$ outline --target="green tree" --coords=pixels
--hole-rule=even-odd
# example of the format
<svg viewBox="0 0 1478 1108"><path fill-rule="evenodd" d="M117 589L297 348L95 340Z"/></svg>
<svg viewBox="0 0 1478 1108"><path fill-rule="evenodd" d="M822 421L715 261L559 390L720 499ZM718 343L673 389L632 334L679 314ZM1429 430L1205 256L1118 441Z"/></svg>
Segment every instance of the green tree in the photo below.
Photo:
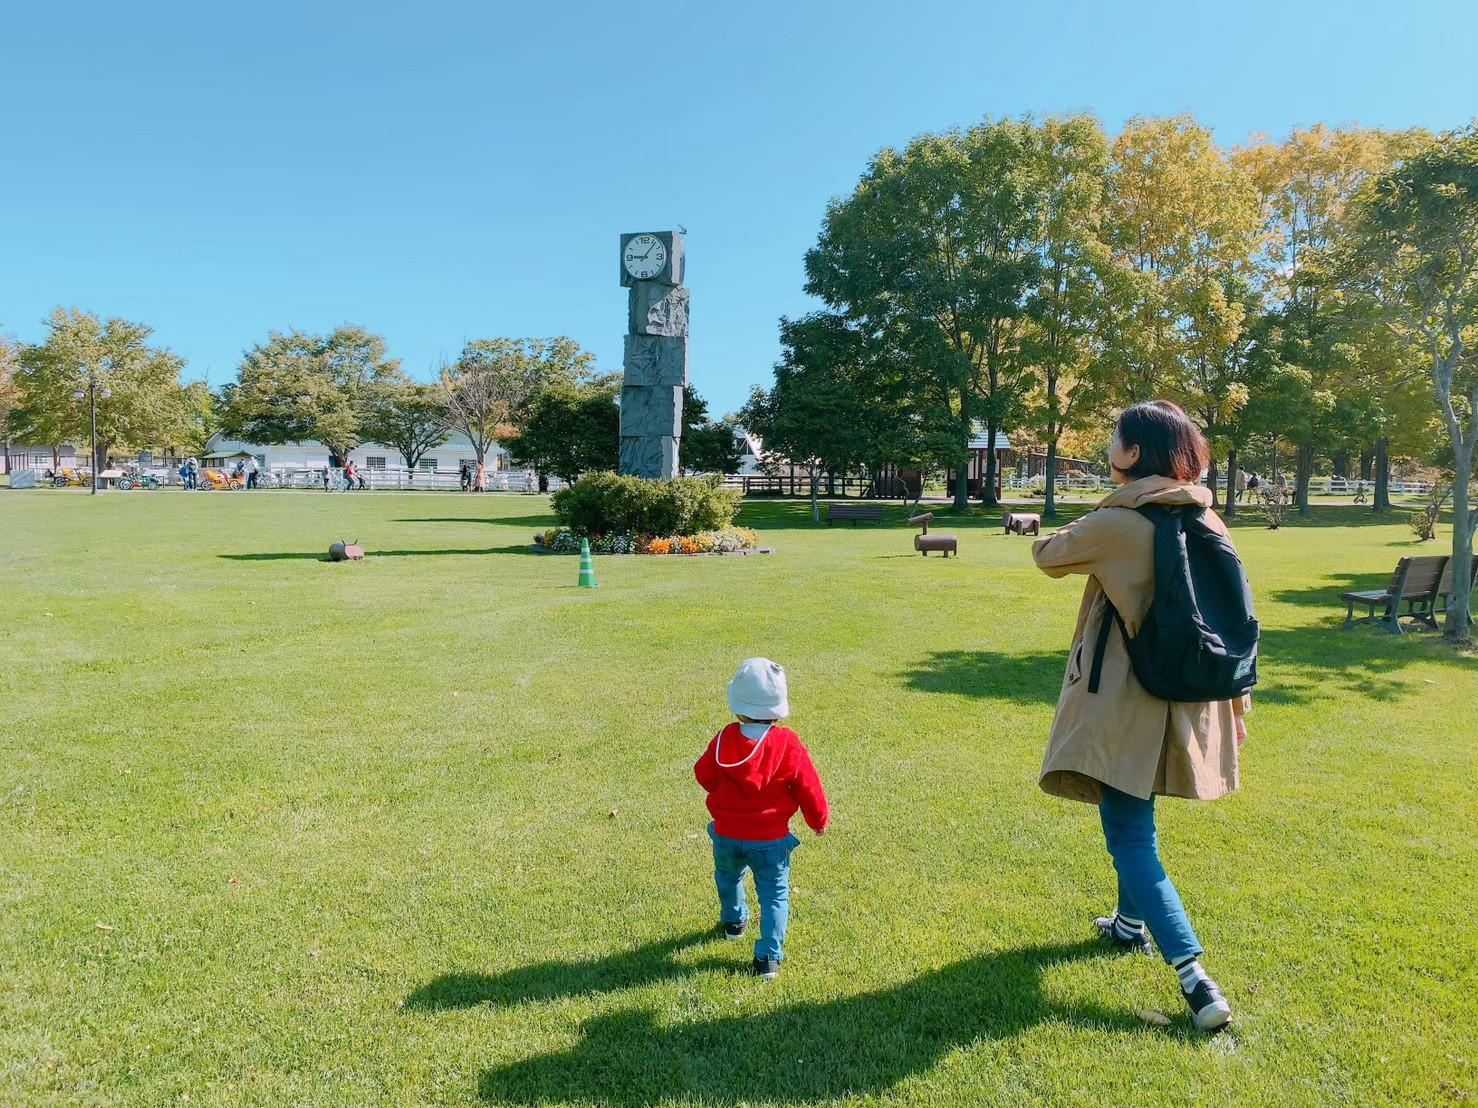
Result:
<svg viewBox="0 0 1478 1108"><path fill-rule="evenodd" d="M90 442L91 426L88 399L76 400L72 394L97 383L97 453L92 463L100 468L113 448L135 449L181 442L188 433L188 409L179 377L185 361L165 348L150 346L151 327L119 318L103 320L91 313L58 308L45 321L48 334L42 343L26 347L20 352L18 380L21 401L17 432L39 443Z"/></svg>
<svg viewBox="0 0 1478 1108"><path fill-rule="evenodd" d="M594 356L566 337L542 338L494 338L469 341L455 361L441 367L438 378L442 401L447 410L449 425L469 438L476 456L479 473L484 469L487 452L498 439L514 437L527 414L531 403L542 390L560 385L573 385L589 375Z"/></svg>
<svg viewBox="0 0 1478 1108"><path fill-rule="evenodd" d="M1103 415L1113 392L1109 361L1102 357L1101 329L1112 309L1107 290L1116 275L1111 272L1114 264L1100 238L1103 191L1108 168L1107 141L1097 121L1087 115L1045 120L1041 153L1045 197L1038 239L1041 256L1041 273L1032 315L1022 338L1022 358L1037 375L1027 406L1027 422L1046 445L1046 486L1044 516L1056 517L1055 488L1059 442L1065 432L1089 425Z"/></svg>
<svg viewBox="0 0 1478 1108"><path fill-rule="evenodd" d="M15 415L22 404L22 393L18 377L20 345L13 337L0 334L0 452L7 456L11 438L11 430Z"/></svg>
<svg viewBox="0 0 1478 1108"><path fill-rule="evenodd" d="M1321 124L1293 132L1282 142L1258 142L1235 152L1234 159L1254 182L1262 199L1270 233L1263 238L1259 260L1264 293L1276 317L1281 361L1302 371L1303 394L1284 406L1289 422L1282 430L1295 447L1294 503L1303 516L1310 512L1308 491L1317 452L1335 450L1348 438L1349 420L1360 408L1374 407L1387 384L1361 366L1360 351L1371 341L1361 313L1350 313L1330 272L1331 247L1339 238L1348 203L1366 179L1389 168L1395 157L1421 139L1418 132L1393 133L1364 128L1331 129ZM1376 509L1385 507L1383 479L1377 489ZM1372 390L1356 402L1357 386ZM1383 456L1387 443L1383 437L1375 445Z"/></svg>
<svg viewBox="0 0 1478 1108"><path fill-rule="evenodd" d="M185 385L183 391L183 418L179 437L168 444L177 447L187 455L198 455L204 453L208 441L220 427L220 416L217 398L204 380L198 380Z"/></svg>
<svg viewBox="0 0 1478 1108"><path fill-rule="evenodd" d="M1246 306L1227 292L1244 287L1236 280L1248 276L1263 224L1259 199L1251 181L1214 142L1211 132L1186 114L1167 118L1131 118L1112 143L1104 225L1105 240L1123 271L1116 288L1121 302L1111 311L1103 337L1114 375L1120 380L1121 399L1130 402L1164 396L1183 400L1194 385L1187 378L1213 376L1226 346L1238 338Z"/></svg>
<svg viewBox="0 0 1478 1108"><path fill-rule="evenodd" d="M730 474L738 471L742 453L737 443L734 422L730 417L716 421L710 418L707 404L692 385L684 388L683 425L679 448L681 468L694 473L713 473Z"/></svg>
<svg viewBox="0 0 1478 1108"><path fill-rule="evenodd" d="M975 420L982 420L992 434L1020 413L1027 373L1018 342L1041 265L1034 238L1045 200L1040 171L1041 130L1030 120L990 120L967 130L919 136L901 151L887 148L876 155L851 196L830 204L818 243L806 256L807 289L838 313L874 348L869 359L898 358L911 366L905 381L909 414L924 426L950 425L953 431L950 461L957 467L955 507L966 507L968 443ZM995 454L989 451L983 493L987 504L994 503Z"/></svg>
<svg viewBox="0 0 1478 1108"><path fill-rule="evenodd" d="M620 375L611 374L578 381L560 379L538 390L528 404L517 433L507 438L504 444L516 464L532 466L542 474L553 474L572 484L584 473L616 469L619 461L619 405Z"/></svg>
<svg viewBox="0 0 1478 1108"><path fill-rule="evenodd" d="M398 359L387 358L384 339L359 326L345 324L322 336L299 331L270 332L268 340L248 349L238 370L238 380L223 390L222 426L228 435L254 443L322 442L341 460L367 438L366 429L373 399L381 385L402 381Z"/></svg>
<svg viewBox="0 0 1478 1108"><path fill-rule="evenodd" d="M768 391L756 387L738 416L744 427L762 440L766 467L773 473L784 467L798 469L807 476L814 520L819 520L819 488L821 477L865 465L875 469L885 462L914 458L921 446L909 444L899 432L909 424L897 411L896 396L886 390L887 375L877 373L877 344L871 344L839 314L822 312L795 320L781 319L782 358L775 368L775 385ZM952 456L955 449L953 424L945 431L946 452Z"/></svg>
<svg viewBox="0 0 1478 1108"><path fill-rule="evenodd" d="M1368 185L1357 198L1339 271L1351 293L1374 305L1397 338L1427 358L1435 401L1453 454L1453 560L1455 565L1444 633L1452 640L1467 641L1471 633L1470 596L1474 522L1469 490L1478 438L1478 123L1447 133Z"/></svg>
<svg viewBox="0 0 1478 1108"><path fill-rule="evenodd" d="M370 394L364 431L366 440L392 447L401 454L412 484L418 464L429 451L445 443L448 437L448 413L440 391L435 386L404 380L391 379L377 384Z"/></svg>

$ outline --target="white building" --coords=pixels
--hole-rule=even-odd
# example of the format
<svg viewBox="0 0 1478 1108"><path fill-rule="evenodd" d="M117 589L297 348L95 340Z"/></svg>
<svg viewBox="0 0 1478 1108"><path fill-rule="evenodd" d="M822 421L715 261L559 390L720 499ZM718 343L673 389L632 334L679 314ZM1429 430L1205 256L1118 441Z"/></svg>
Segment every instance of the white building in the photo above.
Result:
<svg viewBox="0 0 1478 1108"><path fill-rule="evenodd" d="M218 431L209 441L200 461L208 465L211 458L221 458L243 452L255 456L264 470L270 472L320 471L331 464L329 447L319 442L275 444L254 444L231 438ZM432 448L419 461L417 471L421 473L450 474L454 480L463 461L476 466L476 452L466 434L452 432L442 445ZM404 472L406 468L403 456L392 447L366 442L351 451L347 459L366 472L372 480L378 472ZM509 468L507 451L494 444L485 455L489 474Z"/></svg>

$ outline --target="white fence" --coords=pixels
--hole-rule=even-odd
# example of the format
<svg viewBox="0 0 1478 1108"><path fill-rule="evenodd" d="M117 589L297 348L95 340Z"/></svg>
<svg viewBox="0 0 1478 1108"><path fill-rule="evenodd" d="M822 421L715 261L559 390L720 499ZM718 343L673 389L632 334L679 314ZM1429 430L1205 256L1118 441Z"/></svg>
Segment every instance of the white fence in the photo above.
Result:
<svg viewBox="0 0 1478 1108"><path fill-rule="evenodd" d="M1312 495L1354 495L1362 489L1368 497L1374 495L1374 482L1334 477L1311 477L1309 487ZM1087 477L1057 477L1056 488L1071 491L1108 491L1114 486L1107 477L1091 476ZM1393 479L1388 485L1392 496L1424 496L1431 490L1431 483L1419 480L1406 481ZM1020 490L1045 485L1042 477L1029 478L1014 474L1003 478L1003 487ZM1227 475L1221 473L1218 477L1218 488L1225 489L1227 485ZM1293 486L1291 481L1288 486L1291 495ZM1199 483L1207 483L1204 476Z"/></svg>

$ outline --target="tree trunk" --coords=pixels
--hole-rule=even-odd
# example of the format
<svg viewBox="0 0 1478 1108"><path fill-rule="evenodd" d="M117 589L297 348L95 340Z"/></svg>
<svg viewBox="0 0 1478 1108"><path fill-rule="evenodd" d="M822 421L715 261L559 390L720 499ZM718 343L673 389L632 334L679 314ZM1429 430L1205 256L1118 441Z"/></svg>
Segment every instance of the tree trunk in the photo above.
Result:
<svg viewBox="0 0 1478 1108"><path fill-rule="evenodd" d="M1373 452L1369 450L1362 450L1359 456L1359 480L1367 482L1372 481L1372 470Z"/></svg>
<svg viewBox="0 0 1478 1108"><path fill-rule="evenodd" d="M996 493L996 477L998 470L998 456L994 446L997 424L995 418L991 416L986 425L986 439L987 445L985 461L983 468L981 498L982 504L988 508L998 507L998 499Z"/></svg>
<svg viewBox="0 0 1478 1108"><path fill-rule="evenodd" d="M1057 464L1057 439L1053 437L1047 443L1045 470L1046 483L1043 512L1044 518L1055 518L1057 514L1055 500L1055 483Z"/></svg>
<svg viewBox="0 0 1478 1108"><path fill-rule="evenodd" d="M1296 459L1295 490L1294 499L1299 515L1306 517L1310 514L1309 493L1309 482L1312 474L1313 446L1308 443L1302 443L1297 446Z"/></svg>
<svg viewBox="0 0 1478 1108"><path fill-rule="evenodd" d="M965 461L956 468L953 507L956 511L964 511L968 506L968 452Z"/></svg>
<svg viewBox="0 0 1478 1108"><path fill-rule="evenodd" d="M1350 455L1348 450L1340 450L1332 455L1332 469L1334 477L1344 479L1348 477Z"/></svg>
<svg viewBox="0 0 1478 1108"><path fill-rule="evenodd" d="M1389 485L1390 467L1388 449L1389 438L1383 437L1377 441L1374 462L1374 494L1372 498L1372 511L1383 512L1390 509Z"/></svg>
<svg viewBox="0 0 1478 1108"><path fill-rule="evenodd" d="M1212 506L1213 510L1218 509L1218 469L1214 453L1208 453L1207 482L1213 497ZM1231 495L1228 494L1228 501Z"/></svg>
<svg viewBox="0 0 1478 1108"><path fill-rule="evenodd" d="M1474 529L1469 500L1469 482L1472 475L1474 450L1457 443L1455 450L1455 469L1452 489L1453 505L1453 540L1451 586L1444 629L1445 638L1455 642L1467 642L1471 634L1472 618L1470 612L1472 580L1472 564Z"/></svg>
<svg viewBox="0 0 1478 1108"><path fill-rule="evenodd" d="M819 474L817 471L813 470L811 474L810 487L811 508L812 512L813 522L820 522L818 496Z"/></svg>
<svg viewBox="0 0 1478 1108"><path fill-rule="evenodd" d="M1228 487L1224 517L1230 519L1235 517L1237 502L1236 492L1238 468L1238 452L1236 446L1228 448L1227 461Z"/></svg>

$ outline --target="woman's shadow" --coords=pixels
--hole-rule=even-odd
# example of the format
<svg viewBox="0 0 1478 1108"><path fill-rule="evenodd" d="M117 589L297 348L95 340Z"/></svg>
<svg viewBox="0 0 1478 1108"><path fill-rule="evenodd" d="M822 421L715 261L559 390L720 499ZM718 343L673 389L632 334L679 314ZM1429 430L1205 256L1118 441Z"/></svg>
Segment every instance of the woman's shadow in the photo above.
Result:
<svg viewBox="0 0 1478 1108"><path fill-rule="evenodd" d="M1155 1033L1129 1011L1052 1000L1043 988L1043 973L1051 966L1105 955L1098 941L999 950L957 962L894 986L828 1001L809 1000L764 1012L665 1025L648 1010L627 1010L599 1016L582 1025L582 1040L569 1050L537 1056L484 1072L477 1091L485 1099L517 1103L567 1101L633 1106L684 1098L727 1103L737 1100L800 1101L881 1094L909 1076L931 1069L949 1050L981 1040L1008 1038L1048 1020L1143 1035ZM485 1002L509 1003L631 985L706 968L706 963L673 963L667 955L702 935L641 948L595 963L545 963L470 987L446 977L412 994L405 1007L434 1008Z"/></svg>

